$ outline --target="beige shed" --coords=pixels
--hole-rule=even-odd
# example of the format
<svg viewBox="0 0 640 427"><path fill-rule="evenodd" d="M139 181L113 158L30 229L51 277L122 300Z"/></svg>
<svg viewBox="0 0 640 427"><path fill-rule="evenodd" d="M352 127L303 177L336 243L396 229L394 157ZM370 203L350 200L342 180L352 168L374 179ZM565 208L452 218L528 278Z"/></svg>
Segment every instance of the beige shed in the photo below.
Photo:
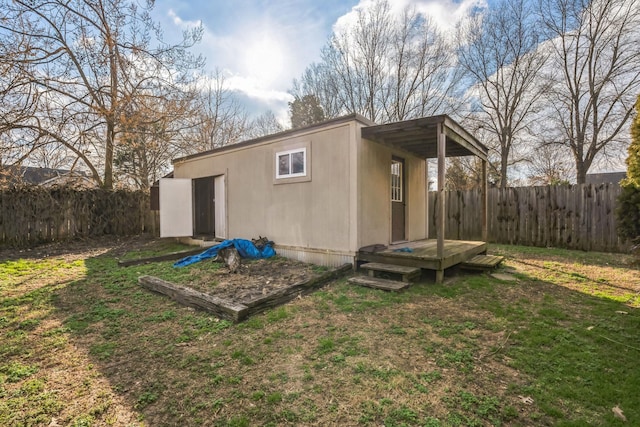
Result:
<svg viewBox="0 0 640 427"><path fill-rule="evenodd" d="M160 179L160 237L178 237L188 241L266 236L274 241L279 255L321 265L332 266L361 261L380 261L389 256L398 264L435 270L437 281L442 280L443 270L487 250L484 242L444 241L444 204L437 205L437 240L428 240L428 186L427 159L438 158L438 192L444 193L445 157L475 155L483 160L484 206L479 219L483 224L483 236L486 241L486 178L487 148L448 116L443 115L382 125L377 125L356 113L303 128L291 130L181 158L175 159L173 178ZM396 252L396 248L409 248L411 252Z"/></svg>

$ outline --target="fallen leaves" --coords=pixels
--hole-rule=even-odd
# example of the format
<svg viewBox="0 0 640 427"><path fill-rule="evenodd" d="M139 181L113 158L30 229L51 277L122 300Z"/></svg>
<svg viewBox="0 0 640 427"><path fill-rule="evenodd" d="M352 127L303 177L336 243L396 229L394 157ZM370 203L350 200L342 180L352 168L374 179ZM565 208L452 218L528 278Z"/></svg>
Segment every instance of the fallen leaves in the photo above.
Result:
<svg viewBox="0 0 640 427"><path fill-rule="evenodd" d="M615 417L618 418L623 421L626 422L627 420L622 410L619 406L620 405L616 405L612 410L613 412Z"/></svg>
<svg viewBox="0 0 640 427"><path fill-rule="evenodd" d="M521 402L525 404L530 405L534 403L534 399L529 396L520 396L519 394L518 398L522 401Z"/></svg>

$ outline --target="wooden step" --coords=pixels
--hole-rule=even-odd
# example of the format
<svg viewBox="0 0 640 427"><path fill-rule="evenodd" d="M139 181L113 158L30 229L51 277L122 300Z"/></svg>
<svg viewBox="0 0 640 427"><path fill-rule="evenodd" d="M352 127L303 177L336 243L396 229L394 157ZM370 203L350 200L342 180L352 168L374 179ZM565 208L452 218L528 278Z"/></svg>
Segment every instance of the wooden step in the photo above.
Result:
<svg viewBox="0 0 640 427"><path fill-rule="evenodd" d="M382 263L367 263L362 265L359 267L368 271L370 277L376 277L375 274L377 272L383 272L401 275L403 282L410 282L412 279L417 278L421 275L421 269L416 267L410 267L390 264Z"/></svg>
<svg viewBox="0 0 640 427"><path fill-rule="evenodd" d="M348 278L348 282L358 285L367 287L389 291L399 291L406 288L410 286L410 283L391 280L376 277L360 276L356 276L349 279Z"/></svg>
<svg viewBox="0 0 640 427"><path fill-rule="evenodd" d="M468 269L479 270L490 270L498 266L505 258L501 256L489 255L477 255L472 258L462 263L461 267Z"/></svg>

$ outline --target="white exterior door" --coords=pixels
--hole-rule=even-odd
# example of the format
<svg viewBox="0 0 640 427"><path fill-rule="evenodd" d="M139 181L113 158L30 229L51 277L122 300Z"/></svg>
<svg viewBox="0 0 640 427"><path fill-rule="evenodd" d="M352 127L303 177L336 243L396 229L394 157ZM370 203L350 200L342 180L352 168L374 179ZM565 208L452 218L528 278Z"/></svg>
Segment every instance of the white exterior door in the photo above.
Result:
<svg viewBox="0 0 640 427"><path fill-rule="evenodd" d="M215 204L214 213L215 233L215 237L225 239L227 238L226 233L226 186L225 175L214 176L214 184Z"/></svg>
<svg viewBox="0 0 640 427"><path fill-rule="evenodd" d="M192 183L191 179L162 178L159 183L160 226L160 237L184 237L193 235L193 213L192 190Z"/></svg>

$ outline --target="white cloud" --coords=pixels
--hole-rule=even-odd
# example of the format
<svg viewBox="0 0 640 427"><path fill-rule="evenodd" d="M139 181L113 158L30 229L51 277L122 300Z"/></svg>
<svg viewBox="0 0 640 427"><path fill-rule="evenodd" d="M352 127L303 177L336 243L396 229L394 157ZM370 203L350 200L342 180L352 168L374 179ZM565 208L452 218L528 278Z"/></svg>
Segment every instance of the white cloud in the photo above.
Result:
<svg viewBox="0 0 640 427"><path fill-rule="evenodd" d="M292 101L293 97L288 92L266 88L259 79L249 76L250 77L239 75L231 75L224 80L228 89L232 91L239 91L247 95L248 97L263 101L267 103L279 103Z"/></svg>
<svg viewBox="0 0 640 427"><path fill-rule="evenodd" d="M182 31L202 24L204 32L202 41L193 50L207 58L207 69L212 70L216 69L225 70L227 82L233 90L240 92L253 100L252 109L264 104L264 110L251 111L259 114L270 108L280 117L288 113L288 103L292 98L287 92L294 78L299 77L310 63L318 60L321 48L325 45L332 23L334 30L342 25L347 25L355 19L357 9L371 7L375 0L362 0L348 12L334 20L340 12L324 10L311 2L297 5L287 1L273 2L266 8L248 7L230 18L219 8L190 1L156 2L156 15L168 37L178 41ZM473 8L486 6L486 0L389 0L393 13L400 13L405 6L414 6L419 11L432 16L435 22L445 29L451 28Z"/></svg>
<svg viewBox="0 0 640 427"><path fill-rule="evenodd" d="M407 7L413 7L418 12L432 18L434 23L443 31L451 31L455 28L456 24L476 10L480 9L484 9L488 6L486 0L464 0L460 1L452 0L388 0L392 13L397 16ZM334 25L334 31L341 31L356 23L358 11L370 9L376 2L376 0L360 0L360 2L347 13L339 18Z"/></svg>
<svg viewBox="0 0 640 427"><path fill-rule="evenodd" d="M443 0L439 1L429 1L425 2L421 1L415 2L416 8L418 11L432 17L434 22L444 31L450 31L454 29L457 23L469 16L470 14L479 9L484 9L488 7L486 0L464 0L460 2L449 0Z"/></svg>
<svg viewBox="0 0 640 427"><path fill-rule="evenodd" d="M256 20L241 21L234 25L231 31L222 35L218 34L207 24L200 21L183 19L174 9L169 9L164 17L173 28L172 32L182 31L202 24L204 32L201 43L193 49L207 58L207 68L224 70L226 84L228 89L241 93L265 106L264 109L273 109L278 116L288 114L288 103L292 98L287 91L293 79L302 73L310 60L308 56L299 54L307 51L302 47L308 40L295 34L300 28L305 28L305 22L297 22L293 25L284 25L267 16Z"/></svg>
<svg viewBox="0 0 640 427"><path fill-rule="evenodd" d="M171 19L174 25L184 29L189 28L191 28L197 26L201 24L201 21L187 21L182 19L173 9L169 9L168 14L167 12L168 15Z"/></svg>

